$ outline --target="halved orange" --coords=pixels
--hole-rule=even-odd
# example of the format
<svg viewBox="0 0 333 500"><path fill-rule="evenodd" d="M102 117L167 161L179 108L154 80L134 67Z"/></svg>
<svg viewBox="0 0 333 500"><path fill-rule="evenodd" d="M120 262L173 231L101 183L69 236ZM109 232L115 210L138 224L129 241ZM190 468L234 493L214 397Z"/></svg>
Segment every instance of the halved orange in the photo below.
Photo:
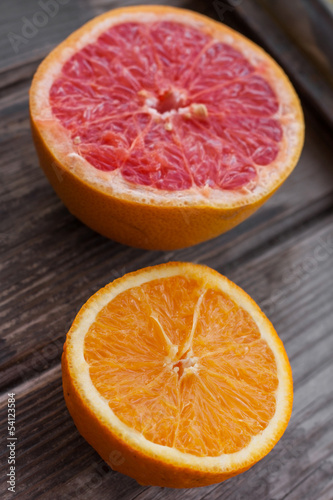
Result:
<svg viewBox="0 0 333 500"><path fill-rule="evenodd" d="M262 49L227 26L190 11L171 7L151 5L128 7L111 11L86 24L53 50L38 68L31 87L30 100L32 130L41 165L54 188L71 212L93 229L108 237L133 246L164 250L188 246L213 237L235 226L255 211L284 181L297 163L303 143L304 128L302 111L297 95L283 71Z"/></svg>
<svg viewBox="0 0 333 500"><path fill-rule="evenodd" d="M282 343L272 325L260 309L245 292L225 277L205 266L175 262L143 269L116 280L92 296L79 312L67 336L62 360L64 396L69 410L79 431L111 467L136 479L139 483L180 488L208 485L219 482L246 470L267 454L282 436L291 415L293 394L291 368Z"/></svg>

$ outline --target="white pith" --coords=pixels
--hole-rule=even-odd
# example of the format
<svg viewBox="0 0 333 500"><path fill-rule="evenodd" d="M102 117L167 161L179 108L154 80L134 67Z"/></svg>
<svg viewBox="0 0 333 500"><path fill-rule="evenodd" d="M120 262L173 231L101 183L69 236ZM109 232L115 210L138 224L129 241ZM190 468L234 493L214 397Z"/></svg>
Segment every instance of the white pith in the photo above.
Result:
<svg viewBox="0 0 333 500"><path fill-rule="evenodd" d="M164 191L145 186L131 184L122 178L120 171L104 172L95 168L75 151L68 132L52 114L49 99L49 92L53 82L58 77L65 62L86 45L95 41L105 31L113 25L123 22L134 21L151 22L163 18L191 25L204 31L207 23L199 20L197 16L193 16L177 11L160 14L148 12L128 12L105 18L98 22L93 22L89 33L85 32L80 36L76 36L70 48L62 44L57 49L57 57L52 61L52 65L48 66L48 57L40 67L47 66L47 70L35 81L31 95L32 116L45 142L57 160L59 169L63 166L85 182L113 196L141 203L149 203L159 205L230 207L239 206L254 202L267 194L287 177L294 165L293 159L298 156L303 138L303 126L300 117L301 113L296 94L280 68L258 47L246 41L240 36L234 36L233 31L228 28L224 30L214 30L214 39L230 44L244 53L253 66L261 68L263 76L267 79L277 95L280 105L278 113L272 117L279 120L283 129L283 138L280 144L280 151L276 160L270 166L256 166L258 173L258 181L254 186L250 184L239 190L227 190L213 189L208 186L201 188L195 186L183 191ZM157 113L153 106L146 105L145 109L153 116ZM171 111L159 116L168 124L167 119ZM181 109L173 112L187 112Z"/></svg>
<svg viewBox="0 0 333 500"><path fill-rule="evenodd" d="M76 383L82 398L98 417L100 421L104 423L118 436L130 446L165 462L171 462L176 465L186 465L203 470L217 470L226 472L244 467L251 461L261 458L275 443L282 422L286 423L289 416L291 387L290 370L286 360L279 351L281 347L272 332L272 326L245 292L224 277L202 266L195 266L194 272L192 265L179 263L170 267L160 268L152 268L109 285L91 298L89 306L79 313L79 319L71 330L70 343L67 348L68 361L71 377ZM228 295L251 315L258 327L262 337L267 342L275 357L279 384L275 395L276 399L276 411L268 425L263 431L251 439L250 444L237 453L226 454L216 457L198 457L187 453L183 453L173 448L159 445L152 442L143 437L139 432L123 423L111 410L108 403L100 394L92 383L89 372L89 366L84 357L84 339L89 328L94 321L98 312L120 293L130 288L158 278L168 277L177 275L183 275L203 280L203 287L219 289ZM189 361L184 360L184 368L191 371L196 370L196 360L189 355ZM174 368L170 359L170 370Z"/></svg>

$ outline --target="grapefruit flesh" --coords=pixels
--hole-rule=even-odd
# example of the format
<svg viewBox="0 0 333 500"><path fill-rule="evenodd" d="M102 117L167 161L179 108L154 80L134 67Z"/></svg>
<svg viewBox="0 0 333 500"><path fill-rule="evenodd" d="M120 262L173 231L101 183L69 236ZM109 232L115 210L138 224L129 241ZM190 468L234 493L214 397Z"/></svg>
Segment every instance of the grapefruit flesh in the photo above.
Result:
<svg viewBox="0 0 333 500"><path fill-rule="evenodd" d="M32 131L41 166L57 193L71 212L87 225L103 235L125 244L148 249L170 250L192 245L214 237L234 227L255 212L283 183L296 165L303 145L304 127L302 111L297 95L284 72L261 48L227 26L194 12L167 6L148 5L115 9L94 19L75 32L51 52L36 71L30 91L30 107Z"/></svg>
<svg viewBox="0 0 333 500"><path fill-rule="evenodd" d="M98 170L109 172L118 170L124 180L132 184L147 186L159 190L174 191L187 190L192 187L225 190L253 189L258 181L260 169L268 169L278 155L283 135L282 125L276 115L279 109L278 97L270 84L262 75L264 69L260 66L254 67L239 50L192 26L173 21L160 20L153 22L124 22L111 27L94 41L77 52L65 63L50 89L50 102L53 114L70 134L74 151Z"/></svg>

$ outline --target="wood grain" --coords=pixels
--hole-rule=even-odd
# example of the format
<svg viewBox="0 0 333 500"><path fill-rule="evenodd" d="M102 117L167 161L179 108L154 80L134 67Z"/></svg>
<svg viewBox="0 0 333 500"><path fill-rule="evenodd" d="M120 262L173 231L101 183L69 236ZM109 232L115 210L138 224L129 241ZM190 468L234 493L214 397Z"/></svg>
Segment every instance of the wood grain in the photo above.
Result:
<svg viewBox="0 0 333 500"><path fill-rule="evenodd" d="M171 252L149 252L123 246L102 237L85 227L70 214L58 199L40 170L32 142L28 114L28 92L31 78L39 62L53 46L88 19L112 7L137 3L100 0L71 1L59 7L59 12L15 53L8 40L8 31L20 33L23 17L30 19L40 7L37 1L4 0L1 5L0 38L0 222L0 240L2 255L0 266L1 332L0 366L1 370L0 388L1 436L6 436L6 411L7 391L12 390L17 394L17 435L19 439L17 477L17 498L26 499L147 499L310 500L329 500L333 499L332 366L333 343L331 334L333 291L333 180L331 135L327 126L305 101L306 126L306 143L299 165L281 189L253 217L225 235L192 248ZM284 437L268 456L248 472L219 485L191 490L174 490L139 486L136 482L109 469L78 433L65 407L61 386L60 359L65 335L78 310L91 294L108 282L132 270L169 260L180 260L204 263L225 274L245 289L263 308L273 322L285 344L294 371L295 399L292 419ZM224 21L258 40L270 41L268 29L264 34L255 20L242 15L253 1L241 2L239 10L231 8L225 10ZM216 18L219 14L212 2L188 0L167 3L193 9ZM4 478L7 470L6 448L1 448L1 473ZM11 498L4 481L1 485L2 498Z"/></svg>

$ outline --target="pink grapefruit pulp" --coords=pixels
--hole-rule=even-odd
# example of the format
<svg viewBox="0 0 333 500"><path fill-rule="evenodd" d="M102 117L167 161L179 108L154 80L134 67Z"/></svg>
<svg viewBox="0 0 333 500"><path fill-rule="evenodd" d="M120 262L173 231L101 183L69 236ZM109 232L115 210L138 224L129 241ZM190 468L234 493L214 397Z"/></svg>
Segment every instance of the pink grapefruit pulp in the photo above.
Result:
<svg viewBox="0 0 333 500"><path fill-rule="evenodd" d="M194 13L167 7L148 6L121 9L106 14L81 28L50 54L38 70L31 89L31 105L34 134L42 165L55 188L72 212L94 229L121 242L152 248L163 248L185 246L216 235L238 223L255 210L283 182L297 162L303 140L303 119L297 96L281 69L259 48L229 28ZM104 213L89 215L89 208L67 191L70 183L81 195L89 193L95 209L99 194L100 205L108 205ZM68 187L58 185L46 163L52 159L63 173ZM177 242L169 241L175 229L175 208L184 222L177 225L184 236L178 235ZM208 224L207 229L199 231L192 222L194 209L202 213L201 224ZM171 220L173 227L166 227L165 232L156 230L156 225L164 223L166 218ZM127 206L137 207L137 218ZM167 207L164 214L155 207ZM129 235L129 226L134 225L133 234ZM236 207L237 217L230 211Z"/></svg>

